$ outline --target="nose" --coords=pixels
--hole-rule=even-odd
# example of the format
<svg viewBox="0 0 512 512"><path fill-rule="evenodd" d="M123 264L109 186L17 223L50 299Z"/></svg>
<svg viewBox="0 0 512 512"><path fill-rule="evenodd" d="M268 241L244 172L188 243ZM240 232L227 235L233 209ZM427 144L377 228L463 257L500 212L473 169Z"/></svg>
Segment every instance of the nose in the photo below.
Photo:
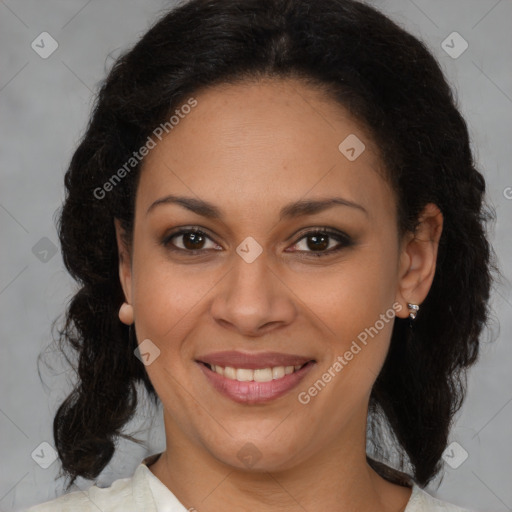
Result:
<svg viewBox="0 0 512 512"><path fill-rule="evenodd" d="M275 269L270 266L264 252L253 261L249 263L237 254L233 254L233 263L227 274L222 281L216 288L216 294L211 306L211 313L216 322L225 328L231 329L242 335L249 337L256 337L290 324L297 314L297 308L292 291Z"/></svg>

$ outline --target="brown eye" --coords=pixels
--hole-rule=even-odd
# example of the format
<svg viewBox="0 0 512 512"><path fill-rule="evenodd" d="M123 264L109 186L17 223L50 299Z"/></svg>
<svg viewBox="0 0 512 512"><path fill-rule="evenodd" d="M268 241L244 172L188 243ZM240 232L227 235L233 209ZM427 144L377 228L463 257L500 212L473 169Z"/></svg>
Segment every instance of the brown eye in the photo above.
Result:
<svg viewBox="0 0 512 512"><path fill-rule="evenodd" d="M183 244L186 249L192 250L201 249L204 242L204 238L201 234L192 232L182 235Z"/></svg>
<svg viewBox="0 0 512 512"><path fill-rule="evenodd" d="M168 236L163 240L162 244L171 250L194 253L193 252L206 250L209 248L205 246L207 241L211 241L215 247L216 245L212 239L202 231L194 229L183 229Z"/></svg>
<svg viewBox="0 0 512 512"><path fill-rule="evenodd" d="M302 243L304 248L293 252L305 253L305 256L312 256L317 257L326 256L341 250L342 249L351 246L353 243L352 239L347 235L341 232L324 229L320 231L311 231L306 233L295 243L293 247L298 247ZM331 245L332 240L338 242ZM303 240L307 240L304 242L300 242Z"/></svg>
<svg viewBox="0 0 512 512"><path fill-rule="evenodd" d="M344 233L323 228L322 230L312 231L306 233L295 243L293 247L305 245L303 249L294 250L290 252L304 253L304 256L310 256L319 257L329 255L349 246L354 245L352 239ZM198 229L187 228L189 229L182 229L165 237L162 243L168 249L174 251L184 253L194 254L211 249L218 250L222 250L207 234ZM207 247L207 242L211 242L213 246Z"/></svg>
<svg viewBox="0 0 512 512"><path fill-rule="evenodd" d="M324 250L328 248L329 244L329 240L330 236L328 235L310 235L305 238L308 239L307 245L309 249L313 251Z"/></svg>

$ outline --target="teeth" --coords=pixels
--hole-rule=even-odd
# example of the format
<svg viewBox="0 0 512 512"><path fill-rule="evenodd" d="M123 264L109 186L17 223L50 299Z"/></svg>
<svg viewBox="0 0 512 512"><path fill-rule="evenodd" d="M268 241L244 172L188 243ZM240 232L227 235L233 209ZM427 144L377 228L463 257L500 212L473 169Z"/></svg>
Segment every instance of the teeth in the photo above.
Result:
<svg viewBox="0 0 512 512"><path fill-rule="evenodd" d="M249 381L254 380L253 378L254 374L253 370L247 369L236 369L236 380L241 381Z"/></svg>
<svg viewBox="0 0 512 512"><path fill-rule="evenodd" d="M236 379L236 370L232 367L228 367L224 368L224 376L227 378L234 380ZM222 370L222 367L216 366L212 367L217 373L221 373L222 374L219 370L223 371Z"/></svg>
<svg viewBox="0 0 512 512"><path fill-rule="evenodd" d="M302 367L303 365L270 367L261 369L254 369L256 370L228 367L223 367L216 365L209 365L212 370L221 375L229 379L245 382L251 381L262 382L268 382L272 380L279 379L294 372Z"/></svg>
<svg viewBox="0 0 512 512"><path fill-rule="evenodd" d="M282 378L286 374L285 372L285 368L281 366L282 367L276 367L272 368L272 378L275 379Z"/></svg>

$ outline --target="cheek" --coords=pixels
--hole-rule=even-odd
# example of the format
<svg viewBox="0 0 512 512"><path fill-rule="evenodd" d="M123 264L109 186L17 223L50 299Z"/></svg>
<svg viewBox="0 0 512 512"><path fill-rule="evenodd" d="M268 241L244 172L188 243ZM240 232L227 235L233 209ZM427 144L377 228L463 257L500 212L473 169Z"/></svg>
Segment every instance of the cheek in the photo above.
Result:
<svg viewBox="0 0 512 512"><path fill-rule="evenodd" d="M392 257L386 258L373 251L366 251L362 250L357 255L321 274L315 275L314 279L301 277L294 285L294 290L323 322L334 333L342 335L356 334L362 329L374 324L384 312L392 306L396 290L396 276L393 272Z"/></svg>
<svg viewBox="0 0 512 512"><path fill-rule="evenodd" d="M395 292L393 287L394 279L392 260L384 258L375 251L361 251L360 255L320 280L316 280L308 295L307 306L321 319L319 352L321 359L317 373L300 388L302 400L311 400L311 407L315 414L312 423L319 422L326 430L330 428L333 434L356 411L366 404L373 385L387 355L395 314L393 307Z"/></svg>
<svg viewBox="0 0 512 512"><path fill-rule="evenodd" d="M397 256L390 245L374 236L371 243L360 246L344 260L321 268L301 267L287 270L281 275L291 291L289 301L298 301L299 310L305 305L304 314L324 333L324 337L337 353L344 353L355 338L367 329L372 327L391 306L395 297L396 274L394 263ZM217 268L198 272L195 265L179 265L170 261L162 250L143 236L134 253L133 265L134 307L139 341L148 338L160 347L174 351L179 349L180 343L173 344L172 339L181 340L193 328L203 304L213 299L220 275ZM391 326L391 321L381 329L379 335L388 336ZM290 293L283 289L283 293Z"/></svg>
<svg viewBox="0 0 512 512"><path fill-rule="evenodd" d="M191 313L212 286L209 279L198 279L192 272L192 267L183 268L173 264L165 258L165 253L157 247L151 247L149 241L145 241L145 246L142 242L134 252L133 265L133 301L138 337L139 341L146 338L150 339L162 349L173 350L177 348L171 341L178 338L192 316Z"/></svg>
<svg viewBox="0 0 512 512"><path fill-rule="evenodd" d="M349 258L334 270L314 280L314 286L303 281L301 291L296 294L307 298L306 304L321 321L319 325L324 342L321 350L326 354L322 366L330 367L339 355L343 357L343 374L359 381L368 379L368 385L378 373L387 353L394 321L395 311L392 307L395 299L396 287L395 254L392 247L380 246L378 250L375 245L361 248L353 258Z"/></svg>

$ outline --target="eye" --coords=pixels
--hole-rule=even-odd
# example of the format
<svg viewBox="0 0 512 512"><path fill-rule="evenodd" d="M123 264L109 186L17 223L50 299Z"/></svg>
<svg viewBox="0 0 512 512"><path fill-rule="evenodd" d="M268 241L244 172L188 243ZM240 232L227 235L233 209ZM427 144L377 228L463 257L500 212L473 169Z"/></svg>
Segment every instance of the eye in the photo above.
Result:
<svg viewBox="0 0 512 512"><path fill-rule="evenodd" d="M354 244L352 239L344 233L327 228L318 228L318 229L305 232L291 248L298 246L302 243L305 248L286 252L293 252L306 253L306 257L310 256L317 257L326 256L339 251ZM208 241L213 242L213 250L223 250L215 248L219 246L207 234L199 229L195 228L183 228L165 237L162 243L168 250L194 255L198 254L209 249L205 245ZM173 240L181 240L181 243L176 244ZM332 247L332 241L338 242ZM301 241L306 239L306 243Z"/></svg>
<svg viewBox="0 0 512 512"><path fill-rule="evenodd" d="M320 228L320 229L303 233L303 236L295 243L293 247L302 245L306 250L302 249L297 252L307 252L306 256L320 257L332 254L352 245L353 243L352 239L344 233L338 231L334 231L328 228ZM334 239L335 243L333 248L331 243ZM305 240L305 242L300 241Z"/></svg>
<svg viewBox="0 0 512 512"><path fill-rule="evenodd" d="M188 228L186 229L182 229L167 236L163 241L163 245L171 250L176 251L187 252L194 254L207 249L204 247L206 240L209 240L216 245L208 235L202 231L196 228ZM181 239L181 247L171 241L175 239Z"/></svg>

